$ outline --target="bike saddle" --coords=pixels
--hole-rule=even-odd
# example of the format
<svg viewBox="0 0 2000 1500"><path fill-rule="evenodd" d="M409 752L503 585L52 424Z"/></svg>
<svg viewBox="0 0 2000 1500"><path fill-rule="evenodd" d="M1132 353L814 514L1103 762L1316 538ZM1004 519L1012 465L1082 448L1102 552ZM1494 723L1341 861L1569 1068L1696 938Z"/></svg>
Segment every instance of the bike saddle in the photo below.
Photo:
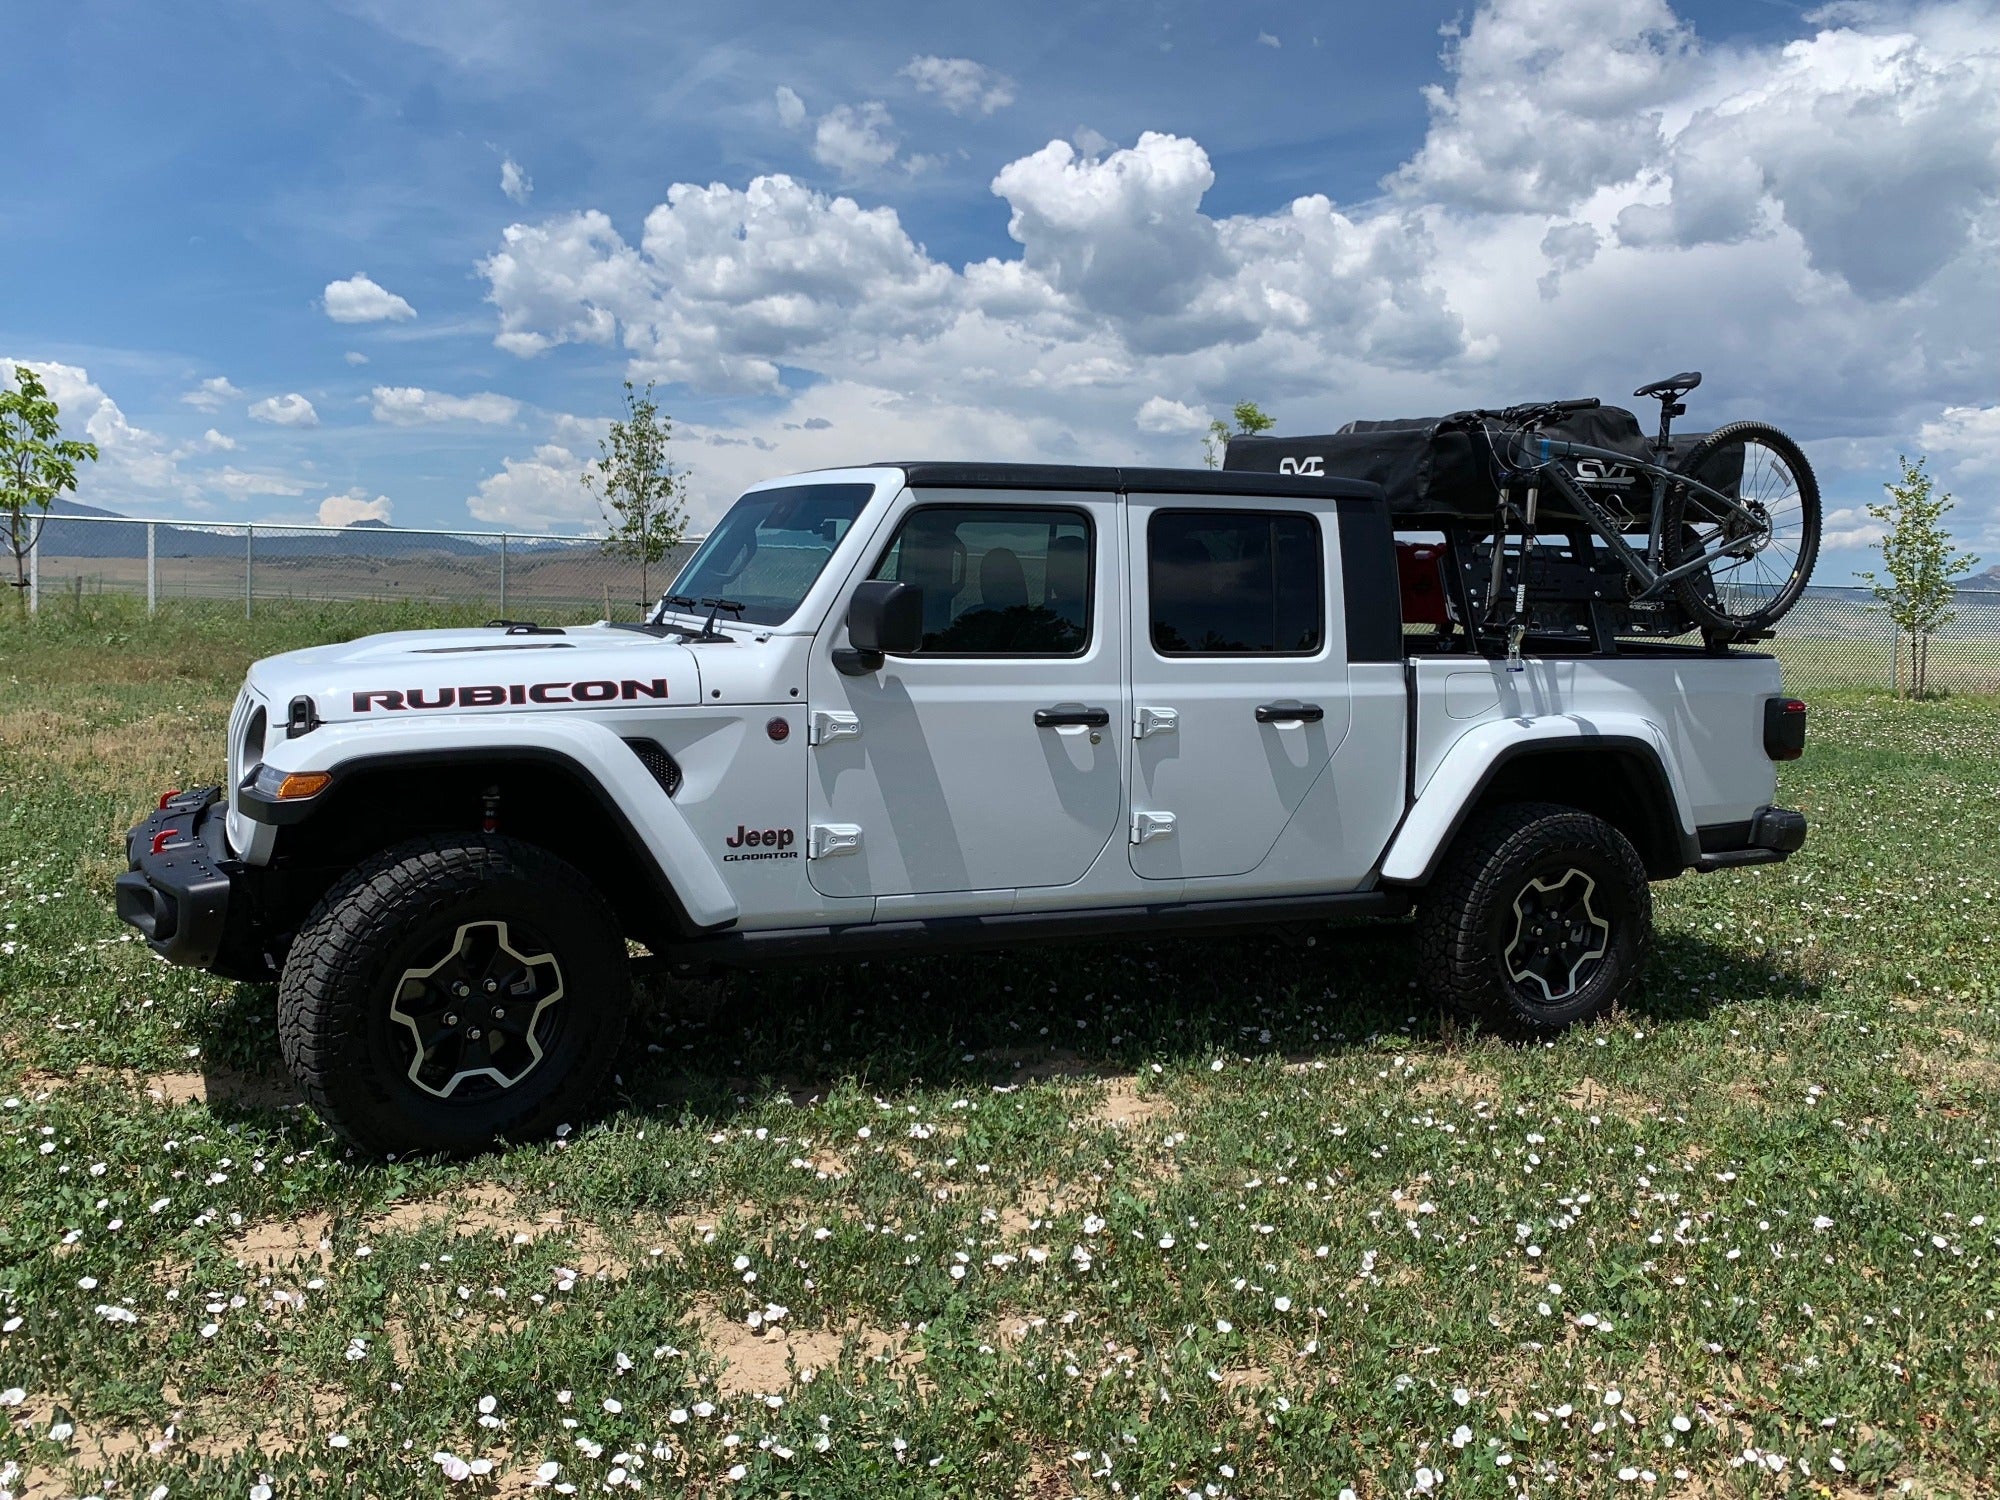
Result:
<svg viewBox="0 0 2000 1500"><path fill-rule="evenodd" d="M1666 400L1674 400L1702 384L1702 376L1699 371L1681 373L1640 387L1633 393L1635 397L1659 397Z"/></svg>

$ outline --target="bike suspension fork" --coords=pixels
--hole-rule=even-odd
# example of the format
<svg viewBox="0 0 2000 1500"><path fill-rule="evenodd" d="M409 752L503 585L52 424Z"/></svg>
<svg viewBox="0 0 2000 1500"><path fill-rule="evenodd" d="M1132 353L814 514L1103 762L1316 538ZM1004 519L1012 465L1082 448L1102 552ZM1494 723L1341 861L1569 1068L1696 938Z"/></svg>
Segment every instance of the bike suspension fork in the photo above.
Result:
<svg viewBox="0 0 2000 1500"><path fill-rule="evenodd" d="M1521 647L1529 626L1526 576L1529 552L1534 543L1539 491L1539 485L1530 485L1524 507L1520 546L1517 553L1512 602L1508 627L1506 668L1510 672L1522 671Z"/></svg>

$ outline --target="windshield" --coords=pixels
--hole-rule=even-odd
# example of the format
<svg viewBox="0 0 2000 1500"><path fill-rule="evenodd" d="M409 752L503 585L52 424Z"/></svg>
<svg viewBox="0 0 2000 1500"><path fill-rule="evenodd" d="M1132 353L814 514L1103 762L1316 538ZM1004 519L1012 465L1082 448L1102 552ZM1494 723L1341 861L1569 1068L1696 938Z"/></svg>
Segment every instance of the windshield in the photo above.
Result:
<svg viewBox="0 0 2000 1500"><path fill-rule="evenodd" d="M744 606L737 619L753 624L780 625L793 614L821 572L830 555L870 498L874 486L864 483L798 485L754 491L741 496L679 574L668 593L696 600L723 598Z"/></svg>

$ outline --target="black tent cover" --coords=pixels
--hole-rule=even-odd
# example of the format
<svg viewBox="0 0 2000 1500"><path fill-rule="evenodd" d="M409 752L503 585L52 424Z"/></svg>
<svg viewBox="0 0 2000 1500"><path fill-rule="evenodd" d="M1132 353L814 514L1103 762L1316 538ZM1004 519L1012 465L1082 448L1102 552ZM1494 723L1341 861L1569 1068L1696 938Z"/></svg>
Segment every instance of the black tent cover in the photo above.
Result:
<svg viewBox="0 0 2000 1500"><path fill-rule="evenodd" d="M1223 467L1232 470L1313 474L1362 480L1381 485L1397 518L1491 521L1498 498L1492 474L1470 435L1462 430L1439 431L1443 418L1422 418L1350 422L1332 434L1312 436L1240 436L1229 439ZM1540 429L1543 436L1600 447L1647 463L1654 459L1651 446L1632 411L1611 406L1570 413ZM1675 435L1670 460L1678 460L1702 434Z"/></svg>

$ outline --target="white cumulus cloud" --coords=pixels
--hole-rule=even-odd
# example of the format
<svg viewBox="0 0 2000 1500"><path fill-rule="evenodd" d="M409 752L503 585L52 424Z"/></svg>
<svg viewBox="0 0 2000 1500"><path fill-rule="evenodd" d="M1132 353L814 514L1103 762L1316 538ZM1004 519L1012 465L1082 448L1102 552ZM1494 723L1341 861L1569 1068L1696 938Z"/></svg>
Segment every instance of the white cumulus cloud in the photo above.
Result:
<svg viewBox="0 0 2000 1500"><path fill-rule="evenodd" d="M989 115L1013 102L1016 96L1016 82L1006 75L968 58L918 55L900 70L901 75L911 80L920 91L935 95L946 108L958 115Z"/></svg>
<svg viewBox="0 0 2000 1500"><path fill-rule="evenodd" d="M1919 447L1936 458L1933 466L1958 479L1971 479L2000 475L2000 405L1978 406L1949 406L1934 420L1925 422L1919 432Z"/></svg>
<svg viewBox="0 0 2000 1500"><path fill-rule="evenodd" d="M1181 402L1157 395L1147 398L1136 413L1135 423L1142 432L1159 435L1200 433L1207 429L1210 419L1202 412Z"/></svg>
<svg viewBox="0 0 2000 1500"><path fill-rule="evenodd" d="M417 387L376 386L372 392L372 415L376 421L394 425L414 425L445 422L467 422L492 425L509 423L519 415L520 401L489 391L463 396L454 396Z"/></svg>
<svg viewBox="0 0 2000 1500"><path fill-rule="evenodd" d="M890 112L880 101L868 101L860 104L839 106L820 118L816 125L812 147L813 158L846 178L862 177L885 168L894 161L900 147Z"/></svg>
<svg viewBox="0 0 2000 1500"><path fill-rule="evenodd" d="M1793 430L1815 455L1830 510L1864 504L1927 422L1942 474L1983 463L1982 417L2000 388L2000 344L1973 311L2000 305L1999 51L1975 7L1941 3L1820 10L1789 40L1705 47L1664 0L1484 0L1449 46L1427 133L1380 199L1347 204L1316 193L1247 213L1211 212L1216 167L1197 140L1150 131L1123 149L1090 131L1002 163L990 183L1015 248L965 265L938 260L866 192L821 193L786 175L672 188L631 236L596 210L513 225L483 266L503 348L528 357L566 342L621 347L630 375L776 398L758 428L778 445L771 455L708 441L694 488L710 500L759 469L878 456L878 429L936 443L911 450L1074 461L1188 461L1184 417L1249 395L1293 431L1325 430L1351 417L1407 415L1558 393L1619 398L1639 382L1681 367L1707 371L1686 426L1757 415ZM903 161L888 118L853 105L855 181ZM816 140L820 122L789 92L780 115ZM821 389L844 393L838 409L808 402Z"/></svg>
<svg viewBox="0 0 2000 1500"><path fill-rule="evenodd" d="M216 376L203 381L193 390L182 395L181 401L204 411L215 411L244 394L224 376Z"/></svg>
<svg viewBox="0 0 2000 1500"><path fill-rule="evenodd" d="M467 499L467 507L474 517L489 524L527 530L601 524L601 515L595 499L584 486L583 475L589 463L566 447L552 443L539 445L528 459L504 459L502 469L481 481L477 493Z"/></svg>
<svg viewBox="0 0 2000 1500"><path fill-rule="evenodd" d="M1496 0L1480 7L1463 33L1454 34L1446 58L1453 82L1425 89L1432 125L1422 148L1389 181L1403 195L1485 209L1561 212L1602 185L1629 180L1662 153L1662 109L1689 73L1694 39L1664 0Z"/></svg>
<svg viewBox="0 0 2000 1500"><path fill-rule="evenodd" d="M796 129L804 123L807 114L806 107L800 95L789 86L781 85L775 89L775 105L780 123L788 129Z"/></svg>
<svg viewBox="0 0 2000 1500"><path fill-rule="evenodd" d="M318 415L311 401L301 394L294 392L279 396L268 397L249 405L246 413L252 420L273 425L288 427L313 427L318 425Z"/></svg>
<svg viewBox="0 0 2000 1500"><path fill-rule="evenodd" d="M328 283L323 291L323 306L327 316L335 322L346 324L407 320L416 317L416 310L406 299L385 289L362 272L349 278Z"/></svg>
<svg viewBox="0 0 2000 1500"><path fill-rule="evenodd" d="M369 498L365 490L355 489L343 494L331 495L320 501L316 511L319 524L333 526L348 526L360 521L388 522L391 518L392 500L383 494Z"/></svg>

